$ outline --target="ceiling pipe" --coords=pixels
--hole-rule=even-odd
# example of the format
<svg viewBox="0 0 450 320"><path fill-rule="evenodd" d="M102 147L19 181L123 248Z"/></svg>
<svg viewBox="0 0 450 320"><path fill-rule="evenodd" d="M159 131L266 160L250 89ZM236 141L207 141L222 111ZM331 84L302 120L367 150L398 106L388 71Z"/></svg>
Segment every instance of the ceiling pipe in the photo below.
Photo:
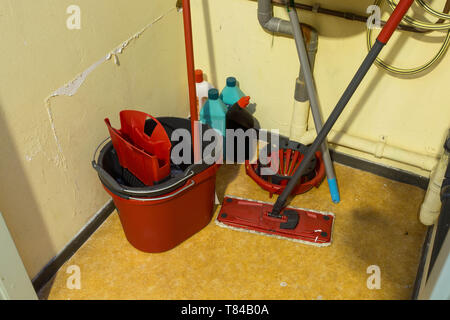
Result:
<svg viewBox="0 0 450 320"><path fill-rule="evenodd" d="M274 17L273 12L273 6L271 0L258 0L258 18L259 22L264 29L270 32L275 32L287 35L293 36L293 32L292 27L289 21Z"/></svg>
<svg viewBox="0 0 450 320"><path fill-rule="evenodd" d="M271 0L258 0L258 20L262 28L269 32L273 32L293 37L293 30L291 22L289 21L274 17L273 10L273 5ZM301 24L302 31L306 40L306 44L310 65L313 66L318 47L318 31L309 25ZM303 66L301 66L298 79L296 80L295 99L300 102L305 102L309 100L309 98L305 83L305 80L303 72Z"/></svg>
<svg viewBox="0 0 450 320"><path fill-rule="evenodd" d="M369 16L362 15L350 12L344 12L336 10L324 8L319 4L309 5L295 2L294 7L301 10L308 11L315 13L323 14L332 16L352 21L362 22L362 23L366 24ZM400 30L412 32L417 33L429 33L429 30L419 30L412 26L401 24L397 27ZM286 0L271 0L275 6L286 6ZM381 26L385 26L386 21L380 21ZM441 21L436 23L441 23L446 20ZM449 11L443 11L447 13Z"/></svg>

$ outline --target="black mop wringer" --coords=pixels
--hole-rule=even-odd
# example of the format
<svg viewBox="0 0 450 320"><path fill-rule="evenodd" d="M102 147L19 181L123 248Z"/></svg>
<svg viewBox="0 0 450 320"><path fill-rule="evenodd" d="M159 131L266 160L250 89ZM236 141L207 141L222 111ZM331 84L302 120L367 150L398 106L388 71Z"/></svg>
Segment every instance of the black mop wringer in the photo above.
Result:
<svg viewBox="0 0 450 320"><path fill-rule="evenodd" d="M217 225L237 230L263 234L316 246L326 246L331 244L334 215L330 213L325 213L307 209L303 209L286 206L288 198L300 180L308 165L345 108L383 48L387 43L414 1L415 0L401 0L380 33L374 45L371 49L335 107L302 160L298 168L282 193L274 204L234 197L226 196L216 221Z"/></svg>

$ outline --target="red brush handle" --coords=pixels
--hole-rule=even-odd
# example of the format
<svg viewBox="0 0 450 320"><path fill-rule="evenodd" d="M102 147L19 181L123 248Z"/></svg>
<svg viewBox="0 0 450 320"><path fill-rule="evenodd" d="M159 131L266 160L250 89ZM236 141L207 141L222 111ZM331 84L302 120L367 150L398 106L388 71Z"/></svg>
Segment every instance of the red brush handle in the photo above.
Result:
<svg viewBox="0 0 450 320"><path fill-rule="evenodd" d="M187 64L188 81L189 89L190 112L191 126L192 142L194 149L194 158L195 162L198 162L200 156L198 147L199 145L198 134L195 122L198 121L197 103L197 99L195 81L195 70L194 57L193 44L192 27L190 5L190 0L182 0L183 15L185 39L186 56Z"/></svg>
<svg viewBox="0 0 450 320"><path fill-rule="evenodd" d="M183 14L184 26L186 55L188 78L189 92L190 110L191 114L190 115L192 120L198 120L196 103L197 104L196 98L195 75L194 58L193 45L192 28L190 6L190 0L182 0Z"/></svg>
<svg viewBox="0 0 450 320"><path fill-rule="evenodd" d="M384 44L388 42L394 32L411 6L415 0L401 0L392 14L384 27L378 36L377 40Z"/></svg>

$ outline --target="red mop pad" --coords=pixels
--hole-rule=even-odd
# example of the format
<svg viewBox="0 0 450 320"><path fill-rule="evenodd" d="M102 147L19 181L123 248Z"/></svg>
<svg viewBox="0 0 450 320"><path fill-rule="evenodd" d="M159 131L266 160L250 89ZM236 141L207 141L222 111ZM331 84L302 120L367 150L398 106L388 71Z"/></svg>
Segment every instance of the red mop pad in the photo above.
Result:
<svg viewBox="0 0 450 320"><path fill-rule="evenodd" d="M217 225L235 230L261 234L298 242L305 244L319 246L328 246L331 244L333 224L335 219L334 214L330 213L291 207L286 207L282 212L283 219L271 217L269 214L273 208L274 204L231 196L225 196L222 207L216 221Z"/></svg>

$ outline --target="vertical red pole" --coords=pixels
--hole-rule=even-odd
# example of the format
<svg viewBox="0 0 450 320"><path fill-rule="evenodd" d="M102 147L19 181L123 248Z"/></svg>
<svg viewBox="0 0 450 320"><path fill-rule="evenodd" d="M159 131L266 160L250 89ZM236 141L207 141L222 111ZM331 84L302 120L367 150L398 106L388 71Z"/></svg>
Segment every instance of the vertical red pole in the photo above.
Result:
<svg viewBox="0 0 450 320"><path fill-rule="evenodd" d="M192 141L194 152L194 161L197 162L200 160L198 144L198 127L194 124L198 121L197 100L195 80L195 74L194 53L193 48L192 25L191 21L190 0L182 0L184 26L187 69L188 76L189 94L190 107L191 127Z"/></svg>

